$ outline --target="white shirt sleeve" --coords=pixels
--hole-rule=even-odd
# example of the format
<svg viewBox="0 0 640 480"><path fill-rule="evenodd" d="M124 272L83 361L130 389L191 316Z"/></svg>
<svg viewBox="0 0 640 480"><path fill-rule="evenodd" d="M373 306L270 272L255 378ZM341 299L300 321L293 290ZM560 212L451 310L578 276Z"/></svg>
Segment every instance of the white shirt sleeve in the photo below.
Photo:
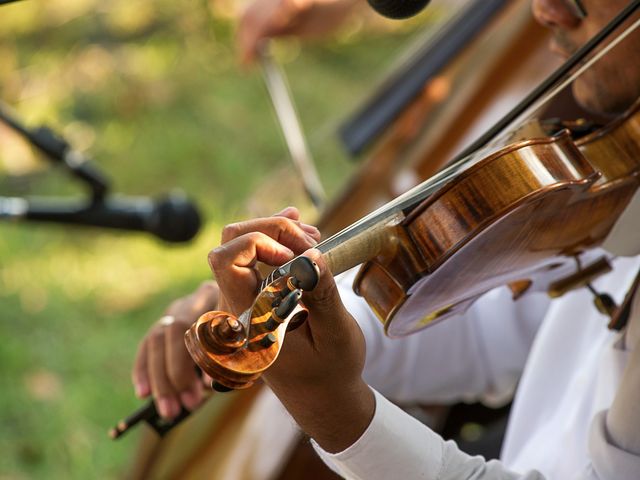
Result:
<svg viewBox="0 0 640 480"><path fill-rule="evenodd" d="M487 462L480 456L470 456L459 450L455 443L451 441L446 442L437 434L398 408L374 390L376 400L376 410L371 424L358 440L344 451L334 454L327 453L312 440L314 447L325 463L344 478L370 480L397 478L402 479L454 480L466 479L473 480L487 479L498 480L540 480L544 478L536 470L521 474L509 471L498 461L494 460Z"/></svg>
<svg viewBox="0 0 640 480"><path fill-rule="evenodd" d="M592 421L589 436L588 448L591 459L591 463L585 472L577 478L580 480L637 480L640 476L640 457L630 453L612 444L609 440L606 428L606 411L601 411L596 415Z"/></svg>
<svg viewBox="0 0 640 480"><path fill-rule="evenodd" d="M471 456L461 451L453 441L446 441L433 431L398 408L374 390L376 401L376 410L371 423L358 440L344 451L333 454L326 452L312 439L312 444L324 462L340 475L347 479L384 480L391 478L441 480L517 480L544 480L544 476L536 470L520 473L508 470L499 460L486 461L482 456ZM592 461L583 471L578 473L574 480L637 480L640 469L640 458L609 443L605 427L606 411L602 411L593 419L589 439L589 451Z"/></svg>
<svg viewBox="0 0 640 480"><path fill-rule="evenodd" d="M398 403L446 403L463 400L468 401L482 400L488 403L499 404L510 398L524 366L531 344L549 304L547 295L534 293L514 302L507 287L489 292L472 305L463 315L443 321L418 333L399 339L391 339L385 336L381 323L362 298L355 295L351 289L352 273L338 279L343 302L358 322L364 334L367 352L363 377L370 385Z"/></svg>
<svg viewBox="0 0 640 480"><path fill-rule="evenodd" d="M576 476L575 480L638 480L640 476L640 456L630 453L611 443L606 426L606 419L608 410L604 409L595 414L591 421L588 436L588 451L590 462L586 468ZM628 365L631 350L625 349L624 333L619 335L612 347L610 358L616 360L615 364L618 368L611 368L608 375L622 376L624 368Z"/></svg>

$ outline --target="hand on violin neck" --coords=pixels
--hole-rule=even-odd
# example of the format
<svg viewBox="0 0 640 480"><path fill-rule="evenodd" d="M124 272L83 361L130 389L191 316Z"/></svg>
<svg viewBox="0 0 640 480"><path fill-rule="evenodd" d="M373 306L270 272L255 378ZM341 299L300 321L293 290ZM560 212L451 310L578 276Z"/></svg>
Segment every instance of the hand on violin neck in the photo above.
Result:
<svg viewBox="0 0 640 480"><path fill-rule="evenodd" d="M208 258L209 264L221 290L221 309L238 316L251 306L262 278L257 266L259 261L271 266L280 266L306 250L316 245L320 239L320 233L315 227L299 222L299 211L291 206L271 217L261 218L236 223L225 226L222 233L221 245L210 252Z"/></svg>
<svg viewBox="0 0 640 480"><path fill-rule="evenodd" d="M364 337L357 324L342 304L335 282L320 252L312 248L320 238L311 228L299 222L297 210L286 210L279 213L286 216L264 218L238 223L225 228L222 245L210 252L209 261L218 281L225 304L230 307L230 312L237 315L250 307L261 279L256 267L257 260L276 266L290 260L294 255L303 253L315 262L319 269L319 281L314 289L303 294L302 300L309 312L308 320L297 329L288 333L277 360L263 377L305 432L314 438L328 451L339 451L354 442L369 424L375 407L373 394L361 378L365 357Z"/></svg>
<svg viewBox="0 0 640 480"><path fill-rule="evenodd" d="M358 325L342 303L335 281L322 256L318 250L312 249L303 254L318 264L320 273L319 282L313 290L303 294L302 300L309 313L308 321L288 335L279 357L273 367L265 374L269 382L277 387L281 379L283 384L316 385L323 383L345 386L358 379L364 367L365 351L364 337Z"/></svg>
<svg viewBox="0 0 640 480"><path fill-rule="evenodd" d="M335 282L319 250L311 250L304 253L318 265L321 279L315 289L303 295L303 302L309 310L309 317L306 323L288 335L278 359L270 370L265 373L265 380L303 430L317 441L325 450L337 452L351 445L364 431L371 421L375 407L373 393L361 378L365 357L365 346L363 334L355 321L342 304Z"/></svg>

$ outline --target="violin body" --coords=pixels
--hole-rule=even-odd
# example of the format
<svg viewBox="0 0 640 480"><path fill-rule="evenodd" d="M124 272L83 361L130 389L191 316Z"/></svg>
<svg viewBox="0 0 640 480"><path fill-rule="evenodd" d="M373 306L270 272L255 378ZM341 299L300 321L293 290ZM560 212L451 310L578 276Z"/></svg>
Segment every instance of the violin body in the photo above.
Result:
<svg viewBox="0 0 640 480"><path fill-rule="evenodd" d="M568 132L549 138L533 139L506 147L475 164L410 212L401 224L394 227L393 240L374 258L363 265L354 283L354 290L364 297L384 324L387 334L393 337L406 335L426 327L434 322L463 312L479 296L493 288L508 284L516 298L528 291L552 291L594 258L593 249L601 244L637 189L640 169L640 114L636 109L632 114L574 144Z"/></svg>

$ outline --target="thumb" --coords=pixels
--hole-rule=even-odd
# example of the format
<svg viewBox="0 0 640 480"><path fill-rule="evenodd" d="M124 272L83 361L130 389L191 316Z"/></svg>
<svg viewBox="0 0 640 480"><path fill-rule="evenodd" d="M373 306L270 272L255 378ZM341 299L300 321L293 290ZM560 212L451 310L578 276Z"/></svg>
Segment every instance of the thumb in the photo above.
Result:
<svg viewBox="0 0 640 480"><path fill-rule="evenodd" d="M328 268L324 258L319 250L315 249L311 249L303 254L318 265L320 275L318 283L314 289L303 294L303 301L311 316L310 327L314 336L319 335L334 335L345 329L345 316L350 317L343 304L336 284L332 273Z"/></svg>

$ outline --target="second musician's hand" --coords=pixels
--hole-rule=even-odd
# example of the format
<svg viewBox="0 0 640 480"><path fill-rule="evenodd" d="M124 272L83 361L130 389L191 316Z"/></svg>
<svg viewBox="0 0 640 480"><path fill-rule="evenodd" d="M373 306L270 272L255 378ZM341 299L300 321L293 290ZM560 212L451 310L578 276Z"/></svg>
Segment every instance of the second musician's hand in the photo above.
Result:
<svg viewBox="0 0 640 480"><path fill-rule="evenodd" d="M254 61L263 41L272 38L286 36L309 37L319 37L327 35L338 28L350 15L356 6L365 3L357 0L254 0L243 13L239 22L236 41L239 55L242 63L248 64Z"/></svg>
<svg viewBox="0 0 640 480"><path fill-rule="evenodd" d="M159 415L167 419L172 419L179 414L182 406L191 411L200 404L203 398L203 385L195 370L195 365L188 353L184 344L184 333L204 312L215 309L218 302L219 290L215 282L209 281L202 284L194 293L174 301L166 311L166 315L153 325L139 344L132 374L132 378L136 394L140 399L153 395Z"/></svg>

